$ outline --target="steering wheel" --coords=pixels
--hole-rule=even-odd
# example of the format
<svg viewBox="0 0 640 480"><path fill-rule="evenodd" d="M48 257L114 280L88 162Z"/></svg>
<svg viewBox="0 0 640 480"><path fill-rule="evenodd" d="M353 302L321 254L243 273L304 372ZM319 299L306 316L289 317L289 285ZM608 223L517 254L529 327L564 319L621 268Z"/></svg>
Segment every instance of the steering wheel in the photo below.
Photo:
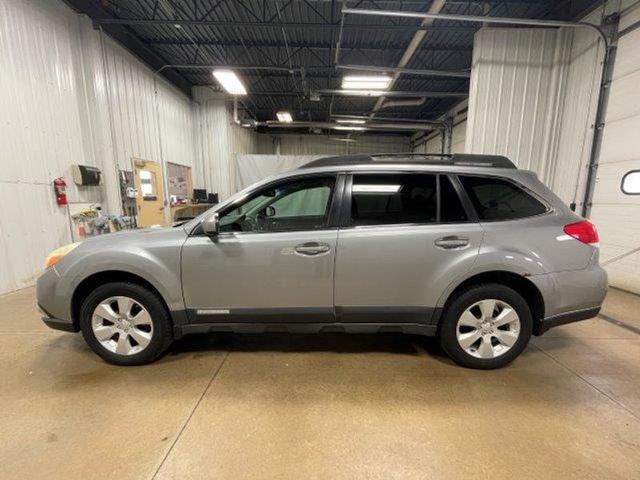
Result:
<svg viewBox="0 0 640 480"><path fill-rule="evenodd" d="M245 214L236 221L235 223L239 224L240 228L240 231L255 231L257 226L255 219L254 219L250 217Z"/></svg>

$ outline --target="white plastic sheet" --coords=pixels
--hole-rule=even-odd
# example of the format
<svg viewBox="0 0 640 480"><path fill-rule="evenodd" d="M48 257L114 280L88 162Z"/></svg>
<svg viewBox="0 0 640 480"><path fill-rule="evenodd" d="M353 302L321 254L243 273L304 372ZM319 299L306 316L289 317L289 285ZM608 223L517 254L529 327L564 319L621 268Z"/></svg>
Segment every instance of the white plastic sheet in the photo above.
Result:
<svg viewBox="0 0 640 480"><path fill-rule="evenodd" d="M276 155L254 154L241 154L237 156L236 183L238 189L241 190L252 184L269 176L295 169L302 165L318 158L326 157L326 155Z"/></svg>

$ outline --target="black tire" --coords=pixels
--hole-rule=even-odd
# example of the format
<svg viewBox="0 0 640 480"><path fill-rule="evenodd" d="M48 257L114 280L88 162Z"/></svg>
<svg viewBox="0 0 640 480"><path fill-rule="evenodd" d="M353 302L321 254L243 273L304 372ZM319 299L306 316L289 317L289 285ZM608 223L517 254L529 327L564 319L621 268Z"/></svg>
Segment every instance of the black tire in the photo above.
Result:
<svg viewBox="0 0 640 480"><path fill-rule="evenodd" d="M459 293L446 307L438 329L438 335L441 346L453 361L462 366L477 369L493 369L503 367L515 359L526 347L531 337L533 320L529 306L523 297L516 291L504 285L498 284L480 284L471 287ZM507 303L517 312L520 322L520 332L517 340L510 349L497 357L485 359L476 357L466 352L459 344L456 336L456 332L458 320L465 311L475 303L487 299L496 299Z"/></svg>
<svg viewBox="0 0 640 480"><path fill-rule="evenodd" d="M107 362L118 365L125 366L143 365L151 362L158 358L173 342L172 325L169 315L162 301L157 294L144 287L137 284L125 282L115 282L99 286L88 295L81 306L79 322L84 339L94 352ZM146 348L138 353L127 355L122 355L111 351L104 347L96 338L91 325L92 315L97 306L106 299L115 296L124 296L129 297L141 305L149 312L153 326L152 338Z"/></svg>

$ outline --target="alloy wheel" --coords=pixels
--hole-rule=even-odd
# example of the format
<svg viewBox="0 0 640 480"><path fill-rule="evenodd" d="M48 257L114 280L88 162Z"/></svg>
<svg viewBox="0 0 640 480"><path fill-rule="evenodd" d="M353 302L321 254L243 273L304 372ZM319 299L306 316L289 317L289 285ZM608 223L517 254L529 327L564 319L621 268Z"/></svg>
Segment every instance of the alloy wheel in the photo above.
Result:
<svg viewBox="0 0 640 480"><path fill-rule="evenodd" d="M104 348L114 353L127 356L139 353L149 345L153 336L153 323L150 315L146 308L134 299L126 296L112 296L100 302L93 312L91 322L93 332L96 338Z"/></svg>
<svg viewBox="0 0 640 480"><path fill-rule="evenodd" d="M486 359L496 358L504 354L512 348L519 338L521 326L519 316L512 306L503 301L495 299L487 299L476 302L466 309L458 319L456 327L456 338L461 348L467 353L477 358Z"/></svg>

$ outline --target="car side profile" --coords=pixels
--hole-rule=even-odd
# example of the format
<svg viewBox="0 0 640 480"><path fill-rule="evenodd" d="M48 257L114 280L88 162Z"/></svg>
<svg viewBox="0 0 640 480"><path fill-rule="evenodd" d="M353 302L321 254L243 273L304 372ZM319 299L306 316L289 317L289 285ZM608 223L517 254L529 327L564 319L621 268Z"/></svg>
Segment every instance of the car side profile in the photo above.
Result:
<svg viewBox="0 0 640 480"><path fill-rule="evenodd" d="M319 159L290 172L268 178L244 190L195 219L169 228L149 229L97 237L53 254L37 284L37 300L47 326L71 332L81 331L88 345L106 361L121 365L137 365L153 361L184 334L218 332L400 332L438 337L445 352L459 365L484 369L505 366L523 351L532 335L540 335L553 326L597 316L606 293L607 275L598 264L598 236L594 226L574 213L531 172L518 169L506 157L483 155L362 155Z"/></svg>

